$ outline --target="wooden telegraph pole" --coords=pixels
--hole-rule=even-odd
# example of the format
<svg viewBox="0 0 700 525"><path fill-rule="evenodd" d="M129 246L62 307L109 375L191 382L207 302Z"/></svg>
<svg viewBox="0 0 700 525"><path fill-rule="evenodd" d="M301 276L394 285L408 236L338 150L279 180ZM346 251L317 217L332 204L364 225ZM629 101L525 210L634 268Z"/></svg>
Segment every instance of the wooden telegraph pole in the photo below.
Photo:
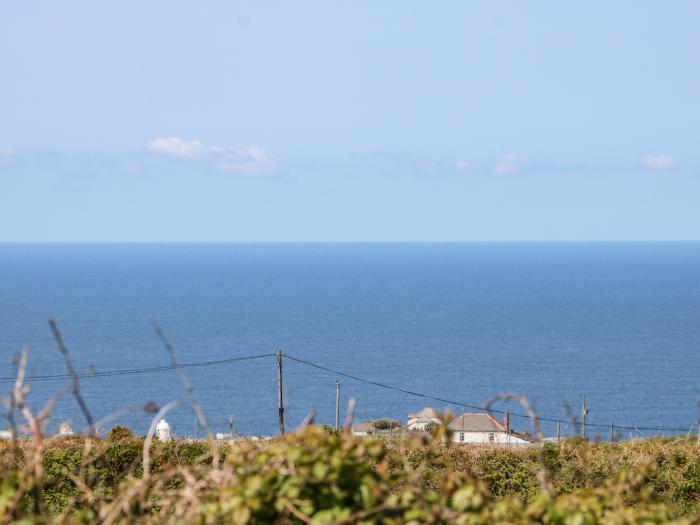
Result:
<svg viewBox="0 0 700 525"><path fill-rule="evenodd" d="M335 410L336 408L335 415L335 428L337 432L340 428L340 381L336 379L336 403Z"/></svg>
<svg viewBox="0 0 700 525"><path fill-rule="evenodd" d="M283 388L283 372L282 363L283 355L280 349L277 354L278 368L278 388L279 410L279 422L280 434L285 434L284 419L284 411Z"/></svg>
<svg viewBox="0 0 700 525"><path fill-rule="evenodd" d="M586 404L586 396L587 395L583 394L582 399L582 435L585 440L586 436L586 419L589 411Z"/></svg>
<svg viewBox="0 0 700 525"><path fill-rule="evenodd" d="M614 421L611 421L610 428L610 441L611 443L614 442L615 435L614 432Z"/></svg>
<svg viewBox="0 0 700 525"><path fill-rule="evenodd" d="M557 436L557 444L561 443L560 442L561 434L560 429L560 420L557 420L556 430Z"/></svg>
<svg viewBox="0 0 700 525"><path fill-rule="evenodd" d="M510 425L510 415L508 410L506 409L504 416L504 420L506 432L507 443L510 444L510 436L511 432Z"/></svg>

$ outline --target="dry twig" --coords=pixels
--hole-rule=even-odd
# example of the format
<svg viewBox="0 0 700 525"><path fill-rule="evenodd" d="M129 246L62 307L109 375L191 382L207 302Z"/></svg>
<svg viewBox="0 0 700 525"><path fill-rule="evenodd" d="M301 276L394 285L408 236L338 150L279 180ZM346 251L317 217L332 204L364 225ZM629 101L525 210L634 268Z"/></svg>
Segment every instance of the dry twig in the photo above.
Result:
<svg viewBox="0 0 700 525"><path fill-rule="evenodd" d="M508 393L501 393L490 399L485 405L486 410L489 410L492 405L497 401L515 401L521 405L528 415L535 431L537 446L537 455L539 466L537 476L540 483L540 488L542 493L549 496L551 493L549 479L549 475L544 458L542 443L543 436L538 415L531 406L526 397L518 394Z"/></svg>
<svg viewBox="0 0 700 525"><path fill-rule="evenodd" d="M71 378L71 391L76 399L85 418L92 436L96 435L96 430L92 416L81 394L79 384L79 376L74 367L67 348L64 342L57 323L54 319L49 319L49 325L58 349L63 356L67 370Z"/></svg>

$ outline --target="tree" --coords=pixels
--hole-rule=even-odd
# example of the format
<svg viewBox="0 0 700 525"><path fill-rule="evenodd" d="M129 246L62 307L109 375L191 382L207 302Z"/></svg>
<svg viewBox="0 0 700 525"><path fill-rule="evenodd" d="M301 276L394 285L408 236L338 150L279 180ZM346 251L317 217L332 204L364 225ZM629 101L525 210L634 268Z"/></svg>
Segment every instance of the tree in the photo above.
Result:
<svg viewBox="0 0 700 525"><path fill-rule="evenodd" d="M392 419L388 419L384 418L385 419L379 419L372 422L373 427L378 430L389 430L402 427L398 421Z"/></svg>

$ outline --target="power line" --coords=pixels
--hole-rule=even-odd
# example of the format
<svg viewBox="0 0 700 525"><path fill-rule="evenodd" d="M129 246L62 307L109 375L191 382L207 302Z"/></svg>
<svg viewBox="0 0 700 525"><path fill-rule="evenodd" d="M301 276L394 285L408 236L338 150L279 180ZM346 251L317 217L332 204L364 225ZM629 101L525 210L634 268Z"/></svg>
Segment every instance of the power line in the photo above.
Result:
<svg viewBox="0 0 700 525"><path fill-rule="evenodd" d="M142 374L160 372L176 369L202 367L236 362L253 360L275 356L275 354L260 354L257 355L238 357L212 361L185 363L179 364L174 367L170 365L144 368L122 369L78 374L79 379L86 379L90 378ZM72 379L69 374L49 374L45 375L28 376L25 381L37 382ZM0 383L13 383L16 377L1 377Z"/></svg>
<svg viewBox="0 0 700 525"><path fill-rule="evenodd" d="M284 357L301 364L356 381L416 397L460 407L492 413L505 414L505 411L461 402L413 391L364 378L329 368L285 353ZM83 379L163 372L177 368L195 368L274 357L278 354L268 353L262 354L199 362L183 363L176 366L162 366L142 368L109 370L105 371L78 374L78 378ZM619 430L658 432L687 432L686 428L639 426L629 426L615 424L615 428ZM25 381L38 382L64 380L72 379L69 373L28 376ZM539 421L555 423L560 422L561 418L538 416ZM609 428L610 423L599 423L587 422L586 426L598 428ZM0 377L0 384L14 383L16 377ZM530 419L529 415L515 412L509 412L512 417Z"/></svg>
<svg viewBox="0 0 700 525"><path fill-rule="evenodd" d="M299 363L334 374L353 380L386 389L417 397L451 405L492 413L505 414L506 411L473 405L417 392L363 378L335 370L286 354L285 357ZM686 432L688 428L657 427L625 426L616 424L615 428L620 430L668 432ZM587 422L587 426L599 428L609 428L610 424L593 423ZM561 419L538 416L538 420L555 423L561 421ZM515 412L510 412L510 416L531 419L529 415Z"/></svg>

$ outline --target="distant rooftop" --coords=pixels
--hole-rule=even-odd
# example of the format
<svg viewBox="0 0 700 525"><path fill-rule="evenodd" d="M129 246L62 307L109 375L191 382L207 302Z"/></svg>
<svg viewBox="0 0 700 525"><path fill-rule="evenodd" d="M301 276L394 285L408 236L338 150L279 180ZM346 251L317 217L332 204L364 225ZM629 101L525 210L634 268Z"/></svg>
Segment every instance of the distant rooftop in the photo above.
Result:
<svg viewBox="0 0 700 525"><path fill-rule="evenodd" d="M506 430L504 425L490 415L483 413L467 413L456 418L449 424L449 428L454 431L477 432L505 432Z"/></svg>
<svg viewBox="0 0 700 525"><path fill-rule="evenodd" d="M354 432L362 432L371 433L374 429L374 427L372 423L368 422L360 422L353 425L351 430Z"/></svg>
<svg viewBox="0 0 700 525"><path fill-rule="evenodd" d="M408 419L425 418L440 418L441 416L440 412L435 409L431 407L424 407L420 412L416 413L412 413L408 414Z"/></svg>

